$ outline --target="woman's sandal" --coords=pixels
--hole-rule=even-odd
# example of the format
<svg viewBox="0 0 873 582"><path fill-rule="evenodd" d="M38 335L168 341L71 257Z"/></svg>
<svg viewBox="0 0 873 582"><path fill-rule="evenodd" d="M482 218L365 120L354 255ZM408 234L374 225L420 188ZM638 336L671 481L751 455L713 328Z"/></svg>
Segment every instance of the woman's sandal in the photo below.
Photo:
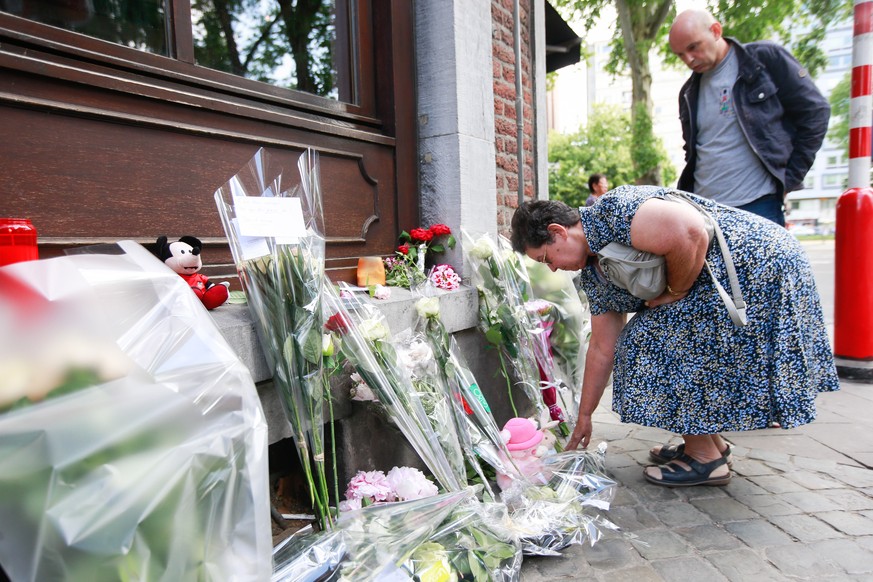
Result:
<svg viewBox="0 0 873 582"><path fill-rule="evenodd" d="M730 471L721 476L713 476L714 471L728 462L724 456L707 463L702 463L687 455L683 454L665 465L651 465L661 470L661 479L650 476L648 472L644 470L644 476L648 482L669 487L680 487L702 485L708 485L717 486L726 485L730 482L731 476ZM684 467L678 463L680 461L689 467Z"/></svg>
<svg viewBox="0 0 873 582"><path fill-rule="evenodd" d="M662 464L678 459L684 455L684 443L675 444L659 445L650 449L649 454L651 459L657 463ZM728 466L733 466L733 459L730 445L727 445L725 450L721 453L726 460Z"/></svg>

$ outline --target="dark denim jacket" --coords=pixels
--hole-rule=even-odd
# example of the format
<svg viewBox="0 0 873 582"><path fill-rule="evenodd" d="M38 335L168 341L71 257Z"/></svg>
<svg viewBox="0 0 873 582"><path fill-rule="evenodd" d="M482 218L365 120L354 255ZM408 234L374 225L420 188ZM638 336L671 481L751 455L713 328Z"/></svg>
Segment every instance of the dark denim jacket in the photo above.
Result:
<svg viewBox="0 0 873 582"><path fill-rule="evenodd" d="M768 172L779 181L785 193L803 188L802 182L823 142L827 130L831 107L813 82L808 73L788 51L773 42L765 41L742 44L732 38L725 37L737 54L739 76L733 88L733 100L738 122L747 141ZM693 192L696 160L697 100L701 75L694 72L681 89L679 97L679 112L685 146L686 164L678 183L678 189Z"/></svg>

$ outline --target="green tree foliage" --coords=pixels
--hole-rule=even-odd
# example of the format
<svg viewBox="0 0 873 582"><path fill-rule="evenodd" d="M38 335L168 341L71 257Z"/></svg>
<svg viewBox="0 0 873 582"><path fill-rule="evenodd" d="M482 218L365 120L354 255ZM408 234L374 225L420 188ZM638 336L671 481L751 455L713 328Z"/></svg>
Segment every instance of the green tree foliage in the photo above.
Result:
<svg viewBox="0 0 873 582"><path fill-rule="evenodd" d="M588 119L588 124L571 134L550 133L549 138L549 186L550 198L560 200L572 206L583 206L589 194L587 183L589 175L598 172L607 175L611 187L624 184L639 182L632 157L633 127L630 114L615 106L597 105ZM675 180L675 172L659 139L652 136L653 147L649 150L651 157L645 164L657 163L665 170L665 180L670 181Z"/></svg>
<svg viewBox="0 0 873 582"><path fill-rule="evenodd" d="M194 21L195 57L198 64L275 85L326 96L330 95L335 86L335 73L333 62L332 41L335 34L333 1L323 0L192 0L192 16Z"/></svg>
<svg viewBox="0 0 873 582"><path fill-rule="evenodd" d="M607 7L614 6L617 15L616 28L611 45L612 49L606 69L614 74L628 74L633 82L632 101L629 105L634 117L635 130L646 136L645 123L650 134L652 109L651 88L652 80L649 61L651 50L656 48L665 55L671 55L667 41L667 35L676 13L673 0L553 0L553 4L568 18L579 21L589 30L596 24ZM794 54L813 74L826 64L826 57L819 47L828 24L844 19L851 14L852 0L707 0L706 7L722 22L726 34L745 42L766 39L788 42ZM634 162L644 164L636 167L639 183L669 183L656 167L649 166L651 144L645 140L633 144L632 148L641 150L634 154Z"/></svg>
<svg viewBox="0 0 873 582"><path fill-rule="evenodd" d="M851 71L849 71L834 88L831 93L829 99L831 107L831 117L827 136L830 141L842 148L847 158L849 153L849 112L851 96Z"/></svg>

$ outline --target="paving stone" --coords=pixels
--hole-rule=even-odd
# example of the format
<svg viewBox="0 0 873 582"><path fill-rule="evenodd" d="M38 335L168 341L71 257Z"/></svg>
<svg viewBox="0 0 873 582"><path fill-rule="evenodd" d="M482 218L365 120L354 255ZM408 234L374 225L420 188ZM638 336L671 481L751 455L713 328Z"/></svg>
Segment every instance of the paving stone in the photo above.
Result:
<svg viewBox="0 0 873 582"><path fill-rule="evenodd" d="M814 471L825 474L832 474L838 464L834 461L818 459L812 459L804 457L794 457L793 462L798 469L802 469Z"/></svg>
<svg viewBox="0 0 873 582"><path fill-rule="evenodd" d="M821 492L804 491L804 492L787 493L780 495L780 499L800 509L804 512L813 513L828 511L832 511L842 509L838 504L824 496Z"/></svg>
<svg viewBox="0 0 873 582"><path fill-rule="evenodd" d="M654 528L663 528L663 523L651 511L640 505L625 506L613 507L608 513L608 518L617 525L627 532L640 532L638 531Z"/></svg>
<svg viewBox="0 0 873 582"><path fill-rule="evenodd" d="M630 488L620 485L616 489L615 495L610 506L612 507L628 505L635 505L639 503L639 499L635 493Z"/></svg>
<svg viewBox="0 0 873 582"><path fill-rule="evenodd" d="M706 559L723 575L729 580L737 582L747 582L751 580L765 580L769 582L785 581L789 579L779 573L775 568L758 554L748 549L740 549L740 550L713 552L705 554Z"/></svg>
<svg viewBox="0 0 873 582"><path fill-rule="evenodd" d="M689 503L685 501L676 501L650 505L651 512L655 515L666 525L670 527L687 527L697 525L701 525L710 522L711 518Z"/></svg>
<svg viewBox="0 0 873 582"><path fill-rule="evenodd" d="M771 494L755 495L747 495L742 494L734 496L737 501L765 517L777 515L788 515L801 513L800 509L783 501L777 496Z"/></svg>
<svg viewBox="0 0 873 582"><path fill-rule="evenodd" d="M794 471L796 467L793 462L771 461L765 461L765 464L777 473L781 474L790 472Z"/></svg>
<svg viewBox="0 0 873 582"><path fill-rule="evenodd" d="M524 556L523 561L523 566L520 577L521 582L548 582L554 580L571 580L590 579L594 574L595 570L583 559L566 551L560 556Z"/></svg>
<svg viewBox="0 0 873 582"><path fill-rule="evenodd" d="M684 538L669 531L661 530L650 530L640 533L630 541L645 560L650 561L688 555L694 553Z"/></svg>
<svg viewBox="0 0 873 582"><path fill-rule="evenodd" d="M840 531L848 535L855 536L869 536L873 535L873 517L869 517L861 513L844 511L816 513L815 516Z"/></svg>
<svg viewBox="0 0 873 582"><path fill-rule="evenodd" d="M755 460L749 459L735 459L732 469L735 473L744 476L769 475L776 474L773 470L765 464Z"/></svg>
<svg viewBox="0 0 873 582"><path fill-rule="evenodd" d="M773 517L772 522L774 525L801 542L813 542L828 539L844 537L844 534L838 531L828 524L809 515L790 515Z"/></svg>
<svg viewBox="0 0 873 582"><path fill-rule="evenodd" d="M704 580L708 582L713 582L727 580L727 578L720 573L707 561L698 557L688 557L686 558L675 558L668 560L656 561L651 563L652 567L666 580L671 581L697 581Z"/></svg>
<svg viewBox="0 0 873 582"><path fill-rule="evenodd" d="M716 550L724 550L742 547L742 543L733 535L727 531L721 526L710 524L687 528L678 528L673 531L685 538L690 545L699 551Z"/></svg>
<svg viewBox="0 0 873 582"><path fill-rule="evenodd" d="M680 499L688 501L695 499L718 497L727 497L729 489L733 486L734 478L732 478L730 483L727 487L712 486L694 487L676 488L675 491Z"/></svg>
<svg viewBox="0 0 873 582"><path fill-rule="evenodd" d="M641 451L645 451L647 452L650 447L646 442L638 440L637 438L626 438L624 439L614 440L609 443L609 447L614 447L622 452Z"/></svg>
<svg viewBox="0 0 873 582"><path fill-rule="evenodd" d="M737 521L751 519L758 517L758 515L734 499L727 497L722 498L709 498L697 499L690 501L696 507L713 518L717 522Z"/></svg>
<svg viewBox="0 0 873 582"><path fill-rule="evenodd" d="M678 500L680 495L676 488L672 488L648 483L644 481L642 486L637 488L642 502L646 503L651 502L665 502ZM639 474L642 475L641 469Z"/></svg>
<svg viewBox="0 0 873 582"><path fill-rule="evenodd" d="M739 476L735 474L732 478L728 487L724 488L724 491L729 495L733 497L744 494L765 494L769 492L755 483L750 478ZM708 489L716 489L715 487L711 487ZM704 488L695 488L699 490Z"/></svg>
<svg viewBox="0 0 873 582"><path fill-rule="evenodd" d="M636 550L632 545L629 540L623 539L610 539L601 541L586 550L584 557L591 566L599 571L612 571L642 564L642 560Z"/></svg>
<svg viewBox="0 0 873 582"><path fill-rule="evenodd" d="M605 460L606 468L619 467L637 466L638 464L631 454L627 453L615 453L606 455Z"/></svg>
<svg viewBox="0 0 873 582"><path fill-rule="evenodd" d="M873 487L873 470L862 468L850 467L841 465L831 473L831 476L847 484L857 488L866 487Z"/></svg>
<svg viewBox="0 0 873 582"><path fill-rule="evenodd" d="M806 470L799 470L784 474L784 477L796 483L809 490L836 489L844 486L840 481Z"/></svg>
<svg viewBox="0 0 873 582"><path fill-rule="evenodd" d="M791 464L791 455L784 453L763 449L757 448L749 451L748 458L762 461L769 465L771 463L778 463Z"/></svg>
<svg viewBox="0 0 873 582"><path fill-rule="evenodd" d="M787 535L769 522L761 519L754 519L752 520L732 522L724 525L725 529L752 548L760 548L791 543L792 539Z"/></svg>
<svg viewBox="0 0 873 582"><path fill-rule="evenodd" d="M611 572L596 578L601 582L664 582L664 580L654 569L651 565L646 565ZM584 579L577 576L577 580Z"/></svg>
<svg viewBox="0 0 873 582"><path fill-rule="evenodd" d="M809 552L824 557L835 564L847 573L855 575L862 574L873 574L873 551L864 548L851 539L846 538L835 540L828 540L812 543L807 546Z"/></svg>
<svg viewBox="0 0 873 582"><path fill-rule="evenodd" d="M804 487L794 481L788 479L781 475L763 475L759 476L750 476L749 480L770 492L779 494L790 492L806 491Z"/></svg>
<svg viewBox="0 0 873 582"><path fill-rule="evenodd" d="M803 580L816 580L830 576L844 575L845 571L826 555L819 555L811 551L808 545L798 542L791 544L771 547L764 550L765 557L773 564L782 575Z"/></svg>
<svg viewBox="0 0 873 582"><path fill-rule="evenodd" d="M873 536L863 536L854 538L856 542L862 548L868 551L873 552Z"/></svg>
<svg viewBox="0 0 873 582"><path fill-rule="evenodd" d="M847 510L869 510L873 509L873 499L862 493L849 489L834 489L830 490L824 490L819 493L835 503L842 509Z"/></svg>

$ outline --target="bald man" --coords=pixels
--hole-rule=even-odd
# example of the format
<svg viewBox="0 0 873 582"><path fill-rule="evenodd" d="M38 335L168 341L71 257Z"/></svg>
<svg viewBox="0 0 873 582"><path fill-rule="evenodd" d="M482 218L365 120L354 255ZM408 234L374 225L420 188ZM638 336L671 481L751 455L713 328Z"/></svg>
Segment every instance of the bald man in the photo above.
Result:
<svg viewBox="0 0 873 582"><path fill-rule="evenodd" d="M700 10L688 10L679 14L671 27L669 41L671 49L693 72L679 93L679 111L685 143L686 163L677 187L725 204L753 212L784 226L784 200L788 192L800 189L826 134L830 112L829 104L810 78L807 72L786 49L768 40L743 44L732 38L722 36L722 26L710 13Z"/></svg>

